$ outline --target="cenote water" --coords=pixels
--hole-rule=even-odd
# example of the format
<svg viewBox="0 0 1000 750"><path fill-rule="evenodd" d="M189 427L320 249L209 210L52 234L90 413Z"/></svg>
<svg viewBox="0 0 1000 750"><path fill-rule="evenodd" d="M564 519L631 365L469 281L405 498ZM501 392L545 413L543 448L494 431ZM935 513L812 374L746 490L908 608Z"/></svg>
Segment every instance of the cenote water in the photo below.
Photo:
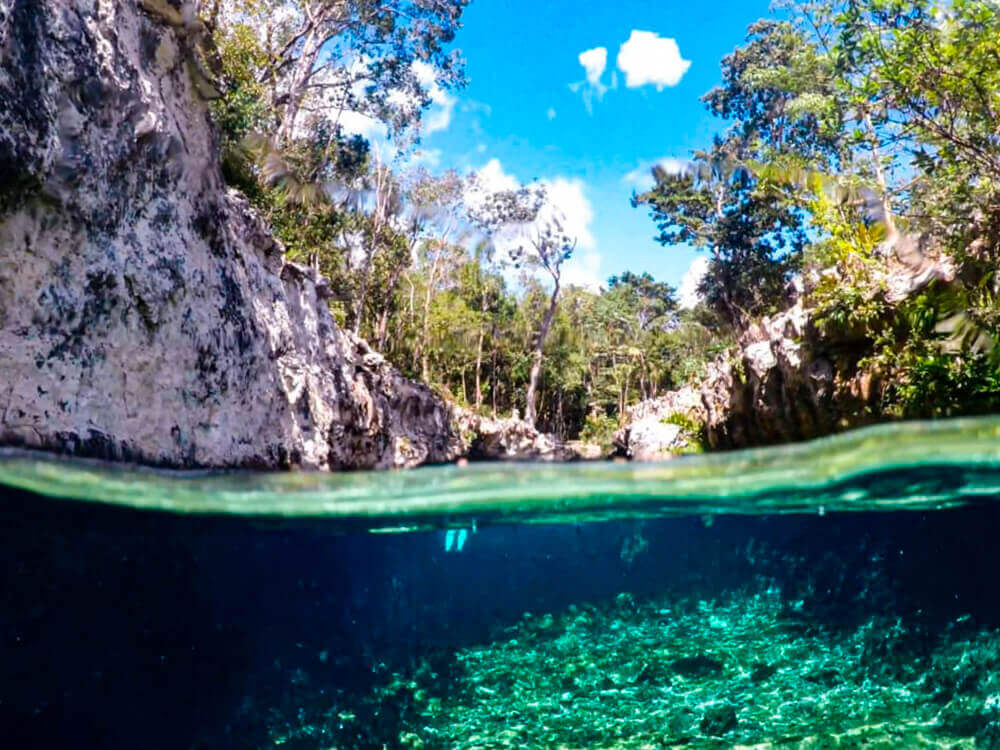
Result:
<svg viewBox="0 0 1000 750"><path fill-rule="evenodd" d="M169 473L7 451L0 454L3 572L0 606L0 723L5 748L657 748L1000 747L1000 418L885 425L797 446L684 458L663 464L489 464L356 474Z"/></svg>

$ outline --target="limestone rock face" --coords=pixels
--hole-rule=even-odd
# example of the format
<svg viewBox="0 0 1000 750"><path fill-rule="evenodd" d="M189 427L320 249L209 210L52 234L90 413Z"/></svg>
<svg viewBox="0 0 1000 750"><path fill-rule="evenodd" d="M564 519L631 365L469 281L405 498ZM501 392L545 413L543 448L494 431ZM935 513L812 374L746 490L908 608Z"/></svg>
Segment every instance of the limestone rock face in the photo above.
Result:
<svg viewBox="0 0 1000 750"><path fill-rule="evenodd" d="M877 373L858 368L859 361L868 351L868 343L846 330L833 337L820 333L801 297L789 309L749 327L735 350L710 362L700 383L630 407L625 427L615 436L620 450L632 458L651 460L667 458L677 450L665 440L664 419L677 414L703 426L703 438L712 449L740 448L809 439L871 422L879 416L879 403L886 384ZM888 302L898 303L933 282L950 283L956 275L952 262L945 256L917 250L919 240L909 237L896 237L884 252L891 254L885 281Z"/></svg>
<svg viewBox="0 0 1000 750"><path fill-rule="evenodd" d="M640 461L652 461L669 459L698 440L699 436L689 434L682 426L666 421L671 417L680 416L692 424L705 424L706 412L701 392L689 385L656 398L643 401L629 408L625 426L616 433L614 440L617 450L629 458Z"/></svg>
<svg viewBox="0 0 1000 750"><path fill-rule="evenodd" d="M843 420L846 414L856 415L860 421L870 405L855 395L841 376L852 369L853 363L820 345L806 311L798 301L792 308L764 321L748 334L742 345L733 354L710 363L700 389L705 415L705 437L711 448L732 448L802 440L833 432L846 425Z"/></svg>
<svg viewBox="0 0 1000 750"><path fill-rule="evenodd" d="M594 455L592 446L582 443L572 445L562 442L552 435L540 432L529 423L516 417L504 418L492 418L478 415L470 411L461 410L456 414L461 433L465 435L467 455L470 459L485 460L528 460L557 461L600 457Z"/></svg>
<svg viewBox="0 0 1000 750"><path fill-rule="evenodd" d="M0 0L0 443L174 466L298 466L320 468L378 468L451 460L462 451L448 408L429 388L402 377L358 339L338 329L325 304L326 283L308 270L283 261L281 248L242 197L224 187L189 29L143 9L154 4L132 0Z"/></svg>
<svg viewBox="0 0 1000 750"><path fill-rule="evenodd" d="M667 434L659 432L667 418L677 414L703 427L702 439L713 449L740 448L809 439L871 422L880 416L880 402L886 386L885 378L858 365L872 346L862 332L847 330L824 334L813 322L813 312L803 304L801 279L793 306L748 328L735 350L709 363L701 382L630 407L625 426L615 437L620 451L633 458L653 460L667 458L677 450L663 439ZM957 278L954 262L927 236L895 234L886 239L879 251L885 261L881 282L888 304L898 304L934 283L949 284ZM837 279L836 267L823 272Z"/></svg>
<svg viewBox="0 0 1000 750"><path fill-rule="evenodd" d="M628 435L629 457L639 461L649 461L660 460L670 457L685 444L681 434L682 430L680 426L662 421L654 417L648 417L631 424Z"/></svg>
<svg viewBox="0 0 1000 750"><path fill-rule="evenodd" d="M870 352L871 342L854 330L825 334L814 325L812 313L799 297L790 308L748 329L735 353L711 363L701 386L706 438L711 448L735 448L803 440L870 423L880 417L880 400L887 384L878 373L859 367L860 360ZM888 304L898 304L933 283L951 284L957 274L953 263L928 237L896 234L886 240L881 250L886 262L883 283Z"/></svg>

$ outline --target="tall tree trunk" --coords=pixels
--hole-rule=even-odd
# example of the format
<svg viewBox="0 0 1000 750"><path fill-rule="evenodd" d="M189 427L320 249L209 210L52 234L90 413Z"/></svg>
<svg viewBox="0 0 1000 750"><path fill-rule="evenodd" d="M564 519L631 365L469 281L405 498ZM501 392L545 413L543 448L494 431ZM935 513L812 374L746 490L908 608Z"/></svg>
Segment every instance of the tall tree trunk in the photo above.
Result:
<svg viewBox="0 0 1000 750"><path fill-rule="evenodd" d="M496 419L498 411L498 402L497 361L497 357L498 353L495 346L492 353L491 382L491 387L492 417Z"/></svg>
<svg viewBox="0 0 1000 750"><path fill-rule="evenodd" d="M484 293L481 305L481 314L477 344L475 368L475 397L474 402L477 413L482 406L481 378L481 374L483 354L483 347L485 335L485 317L487 310L486 297Z"/></svg>
<svg viewBox="0 0 1000 750"><path fill-rule="evenodd" d="M429 313L441 257L443 253L443 248L439 247L433 258L423 307L423 319L420 339L414 353L414 366L418 358L421 366L421 379L426 383L429 379L429 363L427 353L427 342L429 335Z"/></svg>
<svg viewBox="0 0 1000 750"><path fill-rule="evenodd" d="M560 289L559 280L555 279L552 295L541 325L535 345L526 398L525 420L534 426L537 420L536 402L544 355L544 347L558 303L558 296Z"/></svg>
<svg viewBox="0 0 1000 750"><path fill-rule="evenodd" d="M384 351L387 335L387 329L389 314L389 308L388 304L385 304L379 318L377 333L377 351L382 352Z"/></svg>
<svg viewBox="0 0 1000 750"><path fill-rule="evenodd" d="M324 36L314 23L314 27L305 37L299 58L295 63L294 70L287 92L277 136L278 144L287 145L292 138L297 118L306 94L308 85L320 50L322 46Z"/></svg>
<svg viewBox="0 0 1000 750"><path fill-rule="evenodd" d="M362 273L361 283L357 298L355 302L354 319L352 328L354 335L360 335L361 324L364 311L364 304L371 273L371 268L374 255L374 246L371 246L365 257L364 266Z"/></svg>
<svg viewBox="0 0 1000 750"><path fill-rule="evenodd" d="M484 337L484 327L481 323L478 337L475 366L475 376L474 381L475 393L474 402L475 408L478 412L482 404L481 377L482 361Z"/></svg>
<svg viewBox="0 0 1000 750"><path fill-rule="evenodd" d="M370 219L368 246L362 271L361 285L356 303L353 332L359 336L364 310L365 299L370 281L374 259L383 237L383 227L388 224L392 191L390 171L377 160L374 171L375 203Z"/></svg>
<svg viewBox="0 0 1000 750"><path fill-rule="evenodd" d="M897 232L889 194L888 183L881 162L881 157L876 132L869 113L865 111L863 115L863 120L868 132L874 174L879 190L880 204L886 229L887 239L894 240Z"/></svg>
<svg viewBox="0 0 1000 750"><path fill-rule="evenodd" d="M388 322L392 299L396 291L403 266L398 264L390 277L382 310L380 314L377 333L378 345L378 351L382 352L384 348L388 332Z"/></svg>
<svg viewBox="0 0 1000 750"><path fill-rule="evenodd" d="M411 277L408 272L406 275L407 282L409 286L409 293L408 298L409 302L408 307L409 317L411 325L412 325L415 315L415 286Z"/></svg>

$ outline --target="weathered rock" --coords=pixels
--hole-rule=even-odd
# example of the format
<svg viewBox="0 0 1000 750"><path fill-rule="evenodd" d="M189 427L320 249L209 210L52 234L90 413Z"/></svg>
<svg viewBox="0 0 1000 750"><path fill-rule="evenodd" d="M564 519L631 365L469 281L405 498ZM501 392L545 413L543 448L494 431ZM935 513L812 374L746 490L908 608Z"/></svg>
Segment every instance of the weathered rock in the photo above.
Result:
<svg viewBox="0 0 1000 750"><path fill-rule="evenodd" d="M866 424L880 417L880 400L887 384L878 372L859 367L860 360L870 352L871 343L858 331L840 331L833 335L819 331L801 295L788 310L763 319L746 330L735 350L710 362L700 383L641 403L629 409L625 426L615 438L624 454L640 460L659 460L676 453L679 447L667 444L668 433L656 426L676 415L701 426L707 447L718 449L757 446L807 439ZM956 277L951 260L918 238L899 236L882 248L887 257L884 284L889 304L898 303L934 282L949 283Z"/></svg>
<svg viewBox="0 0 1000 750"><path fill-rule="evenodd" d="M735 707L729 704L723 703L708 707L699 725L700 730L704 735L720 737L738 728L739 723Z"/></svg>
<svg viewBox="0 0 1000 750"><path fill-rule="evenodd" d="M582 460L599 460L609 458L613 453L611 447L581 440L570 440L565 443L566 448L572 453L573 457Z"/></svg>
<svg viewBox="0 0 1000 750"><path fill-rule="evenodd" d="M504 418L492 418L478 415L461 409L456 415L456 420L466 445L466 454L470 459L525 460L562 461L596 457L588 444L581 443L574 445L562 442L553 436L539 431L529 423L516 417Z"/></svg>
<svg viewBox="0 0 1000 750"><path fill-rule="evenodd" d="M956 278L956 268L951 259L935 247L928 236L896 234L885 242L883 250L889 260L885 274L886 298L889 303L900 302L935 281L949 283Z"/></svg>
<svg viewBox="0 0 1000 750"><path fill-rule="evenodd" d="M642 461L666 460L689 448L698 442L699 437L677 422L694 425L705 424L706 412L700 392L689 386L669 392L660 397L640 402L628 410L626 425L615 434L614 443L619 452L632 459ZM676 420L679 415L683 420ZM677 421L670 422L672 417Z"/></svg>
<svg viewBox="0 0 1000 750"><path fill-rule="evenodd" d="M672 663L671 667L674 672L689 678L697 678L716 677L722 674L724 667L723 663L717 659L703 654L679 658Z"/></svg>
<svg viewBox="0 0 1000 750"><path fill-rule="evenodd" d="M666 422L659 418L652 416L632 423L628 430L627 440L628 450L628 457L641 461L650 461L659 460L670 457L686 444L679 425Z"/></svg>
<svg viewBox="0 0 1000 750"><path fill-rule="evenodd" d="M860 420L869 410L869 405L853 397L849 387L838 379L838 374L850 370L854 362L821 346L808 314L799 300L790 310L763 321L747 334L736 352L709 364L700 389L706 414L705 431L707 443L714 448L742 447L805 439L832 432L841 427L844 414L857 414Z"/></svg>
<svg viewBox="0 0 1000 750"><path fill-rule="evenodd" d="M306 269L283 261L280 247L243 198L224 187L205 103L200 97L194 48L185 26L173 27L134 3L105 0L0 0L0 443L175 466L298 466L324 468L377 468L450 460L462 451L448 408L429 388L402 377L361 341L337 328L324 302L325 283Z"/></svg>

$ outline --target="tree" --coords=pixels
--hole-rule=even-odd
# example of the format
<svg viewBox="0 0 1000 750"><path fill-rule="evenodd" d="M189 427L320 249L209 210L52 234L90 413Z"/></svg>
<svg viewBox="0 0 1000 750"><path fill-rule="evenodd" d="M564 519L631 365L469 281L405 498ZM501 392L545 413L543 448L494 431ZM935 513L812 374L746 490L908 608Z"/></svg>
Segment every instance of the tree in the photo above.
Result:
<svg viewBox="0 0 1000 750"><path fill-rule="evenodd" d="M354 303L353 331L356 335L360 333L366 300L368 295L375 257L381 251L386 251L400 242L401 238L397 223L403 212L402 191L396 176L387 164L376 160L368 176L367 186L371 195L370 207L363 222L361 263L359 271L359 286Z"/></svg>
<svg viewBox="0 0 1000 750"><path fill-rule="evenodd" d="M564 230L565 220L558 209L548 203L545 187L538 184L514 190L499 191L488 195L473 211L474 219L494 241L502 243L511 262L518 268L523 264L543 270L552 282L548 305L543 315L534 344L531 368L525 402L525 420L534 425L537 419L537 394L542 371L545 345L558 304L561 285L563 263L570 258L577 242Z"/></svg>
<svg viewBox="0 0 1000 750"><path fill-rule="evenodd" d="M422 170L413 179L408 196L412 211L420 217L421 225L418 247L426 270L425 287L420 334L413 355L415 368L419 361L422 380L429 380L429 363L427 353L431 304L444 267L450 263L456 264L463 252L459 243L464 214L465 181L453 170L436 177Z"/></svg>
<svg viewBox="0 0 1000 750"><path fill-rule="evenodd" d="M915 172L906 187L910 215L953 242L954 249L966 247L985 237L1000 237L1000 211L970 211L970 206L996 206L1000 195L1000 46L1000 13L994 3L961 0L943 5L925 0L904 3L897 0L869 0L844 4L836 52L845 77L851 79L858 99L870 109L879 108L894 127L893 141L905 150L910 173Z"/></svg>
<svg viewBox="0 0 1000 750"><path fill-rule="evenodd" d="M710 264L698 290L706 303L734 327L745 325L752 317L771 311L787 298L786 288L790 276L797 268L807 237L803 212L793 199L770 190L733 156L741 154L739 141L718 140L711 151L697 156L691 169L674 175L658 168L654 189L633 198L633 205L647 205L660 233L657 239L663 245L690 243L711 253Z"/></svg>
<svg viewBox="0 0 1000 750"><path fill-rule="evenodd" d="M649 273L637 274L627 271L619 276L612 276L608 282L608 288L600 297L600 308L614 353L614 365L619 358L631 363L624 381L619 383L618 410L622 415L627 404L630 384L635 379L640 398L653 398L656 388L656 372L655 355L657 338L675 328L677 306L674 289L667 283L655 281Z"/></svg>
<svg viewBox="0 0 1000 750"><path fill-rule="evenodd" d="M483 377L484 359L487 355L486 347L488 334L495 347L497 340L497 319L505 294L503 278L493 267L493 249L488 243L482 242L475 246L472 256L464 263L459 272L459 288L466 297L466 303L475 316L477 327L474 374L473 405L477 411L483 407Z"/></svg>
<svg viewBox="0 0 1000 750"><path fill-rule="evenodd" d="M445 50L456 34L467 0L395 0L387 3L376 0L207 0L203 12L222 47L235 35L242 39L244 67L253 74L252 85L264 94L269 107L278 145L282 147L299 138L302 128L311 129L310 121L320 120L336 128L345 113L364 116L386 124L392 132L401 132L419 120L421 110L429 104L429 87L433 84L447 90L464 82L460 56Z"/></svg>

